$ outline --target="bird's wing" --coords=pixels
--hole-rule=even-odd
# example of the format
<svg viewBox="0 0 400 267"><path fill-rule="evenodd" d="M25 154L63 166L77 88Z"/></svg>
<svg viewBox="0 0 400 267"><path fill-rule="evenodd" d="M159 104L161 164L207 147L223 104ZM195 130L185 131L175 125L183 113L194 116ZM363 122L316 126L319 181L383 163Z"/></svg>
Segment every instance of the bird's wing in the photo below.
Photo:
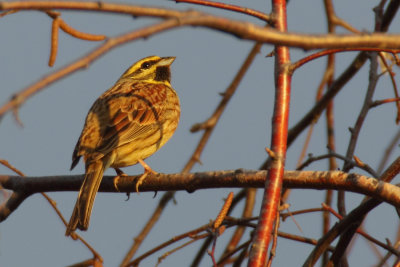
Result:
<svg viewBox="0 0 400 267"><path fill-rule="evenodd" d="M166 92L168 85L159 84L137 83L133 85L129 82L129 89L127 84L123 84L119 90L110 90L104 93L93 105L87 117L84 129L80 138L79 145L79 154L83 155L88 152L99 157L108 153L120 146L142 137L153 134L159 130L162 137L162 114L164 110L164 102L167 96Z"/></svg>

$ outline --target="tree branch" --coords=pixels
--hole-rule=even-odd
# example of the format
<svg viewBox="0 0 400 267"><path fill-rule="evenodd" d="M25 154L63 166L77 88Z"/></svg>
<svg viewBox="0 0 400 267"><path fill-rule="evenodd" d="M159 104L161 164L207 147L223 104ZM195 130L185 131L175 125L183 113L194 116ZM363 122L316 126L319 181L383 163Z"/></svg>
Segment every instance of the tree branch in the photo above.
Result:
<svg viewBox="0 0 400 267"><path fill-rule="evenodd" d="M284 175L283 186L287 188L310 189L332 189L349 191L364 194L388 203L400 208L400 188L392 184L369 177L357 174L349 174L339 171L285 171ZM185 190L189 192L193 192L200 189L219 188L241 188L245 187L262 188L264 187L267 171L242 170L234 170L180 174L151 174L141 183L140 191L145 192L179 190ZM10 199L0 206L0 222L5 220L27 197L33 194L41 192L72 191L78 191L85 175L59 176L27 177L0 175L0 185L5 189L12 190L17 193ZM118 185L119 193L124 192L135 192L136 181L141 175L128 176L118 180ZM114 185L114 176L104 176L98 192L118 192ZM9 202L16 203L10 206Z"/></svg>
<svg viewBox="0 0 400 267"><path fill-rule="evenodd" d="M239 21L192 10L188 11L180 11L172 9L151 7L145 6L100 2L58 1L22 1L18 2L0 2L0 10L6 11L13 10L40 10L47 9L70 10L92 11L123 14L129 14L137 17L142 16L164 18L174 18L178 19L181 25L201 26L218 30L233 34L241 38L251 40L279 45L284 45L306 49L331 48L343 48L370 47L394 49L400 48L400 40L399 35L391 34L392 35L375 33L342 35L322 34L315 35L307 34L284 33L270 28L266 28L253 23Z"/></svg>

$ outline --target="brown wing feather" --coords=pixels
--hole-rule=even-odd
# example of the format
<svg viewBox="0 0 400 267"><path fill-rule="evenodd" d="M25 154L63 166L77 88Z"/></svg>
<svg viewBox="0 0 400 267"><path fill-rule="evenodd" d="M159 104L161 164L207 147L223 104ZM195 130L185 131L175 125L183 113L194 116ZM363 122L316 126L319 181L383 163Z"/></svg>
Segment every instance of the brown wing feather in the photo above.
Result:
<svg viewBox="0 0 400 267"><path fill-rule="evenodd" d="M135 83L122 81L121 83L115 85L112 89L107 91L94 103L87 116L85 126L77 145L76 153L74 153L75 159L80 156L91 154L91 157L100 157L109 153L117 147L130 142L145 133L159 129L162 118L162 114L164 110L163 103L165 101L167 86L162 84ZM157 91L156 95L153 91Z"/></svg>

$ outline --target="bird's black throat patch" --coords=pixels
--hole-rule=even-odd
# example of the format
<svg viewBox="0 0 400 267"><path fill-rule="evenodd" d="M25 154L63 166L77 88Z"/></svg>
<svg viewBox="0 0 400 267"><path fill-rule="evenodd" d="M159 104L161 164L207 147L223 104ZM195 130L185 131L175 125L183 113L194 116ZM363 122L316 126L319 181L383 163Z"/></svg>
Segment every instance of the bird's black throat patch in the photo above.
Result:
<svg viewBox="0 0 400 267"><path fill-rule="evenodd" d="M155 80L160 81L170 81L170 75L171 77L169 66L160 66L156 68L156 75Z"/></svg>

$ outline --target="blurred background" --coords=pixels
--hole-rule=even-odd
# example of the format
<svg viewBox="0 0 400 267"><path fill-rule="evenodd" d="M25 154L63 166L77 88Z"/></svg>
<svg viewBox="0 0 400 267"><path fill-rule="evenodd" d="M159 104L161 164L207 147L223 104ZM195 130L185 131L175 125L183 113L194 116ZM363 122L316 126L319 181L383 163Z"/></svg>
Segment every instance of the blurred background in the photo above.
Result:
<svg viewBox="0 0 400 267"><path fill-rule="evenodd" d="M71 155L82 128L86 114L96 98L111 86L128 67L137 60L150 55L177 56L172 68L172 84L181 99L181 121L173 138L159 151L146 161L154 170L164 173L175 173L181 170L195 149L201 133L191 134L188 129L195 123L202 122L210 116L221 99L219 94L225 90L242 64L253 44L230 35L204 28L184 27L126 44L110 51L83 70L56 82L26 102L20 109L20 117L25 127L18 126L9 113L0 123L0 156L29 176L82 174L85 170L82 162L70 173ZM264 45L221 118L201 157L202 165L197 164L192 171L227 170L241 168L257 170L266 158L265 147L270 147L270 134L274 95L274 59L265 56L273 50L273 45ZM0 19L1 40L0 45L0 100L3 105L15 93L48 74L78 59L94 49L102 43L78 40L60 31L58 54L55 66L50 69L47 64L50 48L51 19L42 12L22 11ZM65 227L44 198L37 194L27 199L8 219L0 224L0 266L65 266L90 258L91 254L82 244L64 236ZM104 257L104 266L117 266L157 205L162 191L153 199L153 193L132 194L128 202L125 194L98 193L94 207L89 230L81 235ZM192 193L180 192L176 193L176 204L169 205L136 256L177 235L207 223L217 215L229 190L238 193L239 189L209 189ZM371 110L364 124L355 154L372 167L376 168L388 144L397 131L395 122L396 112L394 104L387 104ZM369 62L335 98L335 123L337 152L345 155L350 135L348 128L354 125L367 90ZM62 11L64 21L80 31L112 37L161 21L148 18L133 18L127 15L104 14L88 12ZM292 82L292 95L290 115L290 126L294 125L309 109L315 101L315 95L326 65L326 58L321 58L305 65L294 74ZM305 33L325 33L327 26L322 1L290 1L288 5L288 26L290 31ZM337 0L334 4L337 15L361 31L372 31L374 27L374 14L372 10L380 1L353 1ZM382 242L388 237L394 243L398 227L398 217L393 207L383 203L369 214L365 224L366 230ZM279 238L274 266L297 266L303 263L313 246ZM282 223L280 230L313 238L321 237L321 213L296 216L301 232L291 218ZM262 21L248 16L217 9L157 0L147 1L142 0L135 3L185 10L193 8L214 14L265 25ZM324 192L315 190L293 190L289 200L290 210L319 207L324 198ZM378 258L363 239L358 237L349 257L350 266L372 266ZM167 257L159 266L188 266L202 243L200 241ZM326 153L325 117L323 115L316 127L308 152L317 155ZM69 220L78 192L57 192L50 194L65 217ZM294 170L305 136L305 131L288 150L286 169ZM380 78L374 99L392 98L394 92L388 75ZM227 2L271 13L271 1L236 1ZM341 74L357 53L337 53L336 74ZM230 229L217 240L217 257L221 254L232 233ZM346 202L348 211L359 204L363 196L355 194L347 194ZM140 266L155 266L160 255L178 245L174 245L142 262ZM311 53L298 49L290 49L293 63ZM310 165L308 170L327 170L328 162L324 161ZM140 165L123 169L128 174L139 174L144 171ZM398 31L400 25L399 14L390 27L389 33ZM261 190L257 196L255 215L260 211ZM211 259L206 255L200 266L212 266ZM0 165L0 174L13 174L7 169ZM241 205L231 215L240 217ZM248 230L242 242L250 238ZM112 168L105 174L114 175ZM392 159L399 153L397 147ZM340 33L348 33L339 27Z"/></svg>

